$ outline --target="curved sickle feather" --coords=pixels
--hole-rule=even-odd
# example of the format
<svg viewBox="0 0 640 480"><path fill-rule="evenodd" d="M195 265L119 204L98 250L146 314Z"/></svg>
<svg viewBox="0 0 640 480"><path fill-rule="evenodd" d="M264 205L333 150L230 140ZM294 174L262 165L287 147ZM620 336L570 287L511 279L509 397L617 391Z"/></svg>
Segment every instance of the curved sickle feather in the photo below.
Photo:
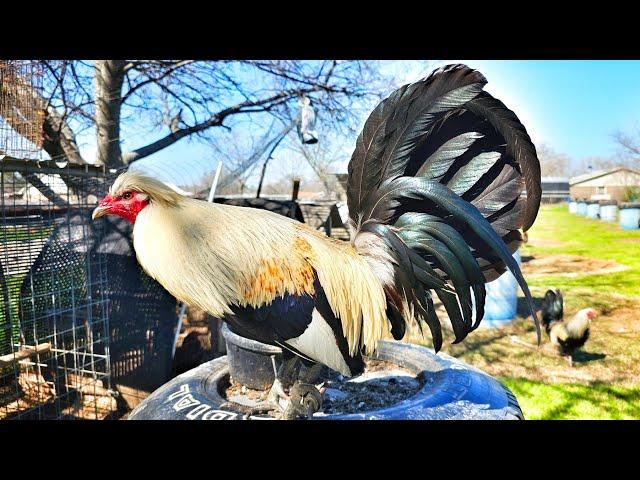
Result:
<svg viewBox="0 0 640 480"><path fill-rule="evenodd" d="M378 190L375 202L365 218L377 218L377 213L381 214L383 218L388 216L386 203L399 197L414 198L429 200L445 210L456 219L465 223L468 228L478 235L495 254L504 262L514 275L524 294L536 327L538 342L541 341L540 327L531 295L527 284L524 279L517 263L508 250L503 240L493 229L490 224L482 215L475 206L467 202L439 182L416 177L402 177L387 182Z"/></svg>

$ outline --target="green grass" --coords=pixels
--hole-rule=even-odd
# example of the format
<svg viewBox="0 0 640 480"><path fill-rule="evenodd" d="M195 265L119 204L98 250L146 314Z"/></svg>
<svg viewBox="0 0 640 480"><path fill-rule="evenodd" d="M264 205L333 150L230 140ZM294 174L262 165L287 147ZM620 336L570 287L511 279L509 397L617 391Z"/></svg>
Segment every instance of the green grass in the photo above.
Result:
<svg viewBox="0 0 640 480"><path fill-rule="evenodd" d="M28 227L23 225L17 226L8 225L2 228L4 229L0 234L0 242L16 241L23 240L30 240L46 238L50 235L53 227Z"/></svg>
<svg viewBox="0 0 640 480"><path fill-rule="evenodd" d="M530 278L527 283L542 290L552 285L562 289L577 309L591 304L607 317L601 324L592 328L594 338L585 346L585 350L607 351L607 357L593 362L590 374L591 379L577 383L550 383L515 377L501 377L502 381L515 393L527 418L534 419L640 419L640 385L637 381L637 375L626 375L637 363L638 350L637 325L635 315L623 316L624 312L637 310L638 303L631 300L640 297L640 230L622 230L617 223L610 223L569 214L566 204L544 207L529 234L532 241L522 251L523 255L539 256L559 254L566 254L614 261L630 268L621 272L571 277L558 275Z"/></svg>
<svg viewBox="0 0 640 480"><path fill-rule="evenodd" d="M518 399L526 419L636 419L640 418L640 387L623 387L597 382L589 385L573 384L548 384L527 380L503 377L499 379L511 389Z"/></svg>
<svg viewBox="0 0 640 480"><path fill-rule="evenodd" d="M11 342L17 342L19 335L17 326L19 315L20 289L26 275L10 275L5 278L6 282L7 292L11 300L10 304L9 313L12 323L10 324L9 318L5 318L6 311L5 308L0 309L0 354L4 354L11 351ZM41 239L48 238L54 227L27 226L23 225L18 226L12 225L5 225L0 233L0 247L4 249L9 248L6 243L8 242L36 240Z"/></svg>
<svg viewBox="0 0 640 480"><path fill-rule="evenodd" d="M522 249L522 254L536 256L542 255L567 254L614 261L630 268L620 272L598 275L587 275L575 277L557 276L548 276L540 278L532 278L528 280L529 286L544 286L552 284L561 289L586 288L594 292L606 292L629 296L640 297L640 230L622 230L617 223L610 223L570 214L565 204L544 207L529 234L532 241ZM536 246L536 241L548 242L548 246Z"/></svg>

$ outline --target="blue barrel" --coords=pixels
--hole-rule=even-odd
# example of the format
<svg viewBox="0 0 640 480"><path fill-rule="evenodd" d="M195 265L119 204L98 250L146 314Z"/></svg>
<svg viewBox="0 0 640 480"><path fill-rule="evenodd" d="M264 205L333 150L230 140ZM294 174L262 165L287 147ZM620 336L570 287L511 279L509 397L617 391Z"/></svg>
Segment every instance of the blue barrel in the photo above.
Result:
<svg viewBox="0 0 640 480"><path fill-rule="evenodd" d="M582 216L586 216L587 212L587 203L585 202L578 202L577 209L577 214Z"/></svg>
<svg viewBox="0 0 640 480"><path fill-rule="evenodd" d="M600 205L597 203L588 203L587 205L587 209L586 213L587 217L595 219L599 219L600 209Z"/></svg>
<svg viewBox="0 0 640 480"><path fill-rule="evenodd" d="M577 212L578 203L575 201L570 201L569 204L569 212L573 214L576 214Z"/></svg>
<svg viewBox="0 0 640 480"><path fill-rule="evenodd" d="M616 202L600 202L600 220L608 222L614 222L617 220L618 208Z"/></svg>
<svg viewBox="0 0 640 480"><path fill-rule="evenodd" d="M619 220L621 228L631 230L640 228L640 203L628 203L624 204L621 204L619 214Z"/></svg>
<svg viewBox="0 0 640 480"><path fill-rule="evenodd" d="M514 319L516 315L517 309L518 286L517 281L511 272L507 271L494 281L486 284L486 294L485 315L481 325L490 328L503 326ZM520 266L521 263L520 252L516 251L513 256Z"/></svg>

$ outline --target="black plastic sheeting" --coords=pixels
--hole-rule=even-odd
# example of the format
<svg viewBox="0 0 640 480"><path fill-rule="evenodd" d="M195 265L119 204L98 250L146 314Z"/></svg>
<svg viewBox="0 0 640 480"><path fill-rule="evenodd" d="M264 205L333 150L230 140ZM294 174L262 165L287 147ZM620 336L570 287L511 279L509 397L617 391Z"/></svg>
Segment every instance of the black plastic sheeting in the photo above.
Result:
<svg viewBox="0 0 640 480"><path fill-rule="evenodd" d="M293 218L303 223L304 223L304 217L299 205L296 201L285 201L262 198L232 198L216 197L214 200L215 203L219 203L238 206L254 208L266 210L291 218Z"/></svg>

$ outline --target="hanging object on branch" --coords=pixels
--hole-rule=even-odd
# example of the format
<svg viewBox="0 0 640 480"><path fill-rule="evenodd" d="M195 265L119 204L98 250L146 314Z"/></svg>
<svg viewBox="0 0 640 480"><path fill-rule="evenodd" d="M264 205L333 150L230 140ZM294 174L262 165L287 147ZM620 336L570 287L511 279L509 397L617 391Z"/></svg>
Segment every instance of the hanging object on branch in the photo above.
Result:
<svg viewBox="0 0 640 480"><path fill-rule="evenodd" d="M305 144L314 144L318 142L318 136L316 130L314 129L316 120L316 115L309 98L305 96L303 96L298 99L299 113L297 125L298 127L298 134L302 143Z"/></svg>

